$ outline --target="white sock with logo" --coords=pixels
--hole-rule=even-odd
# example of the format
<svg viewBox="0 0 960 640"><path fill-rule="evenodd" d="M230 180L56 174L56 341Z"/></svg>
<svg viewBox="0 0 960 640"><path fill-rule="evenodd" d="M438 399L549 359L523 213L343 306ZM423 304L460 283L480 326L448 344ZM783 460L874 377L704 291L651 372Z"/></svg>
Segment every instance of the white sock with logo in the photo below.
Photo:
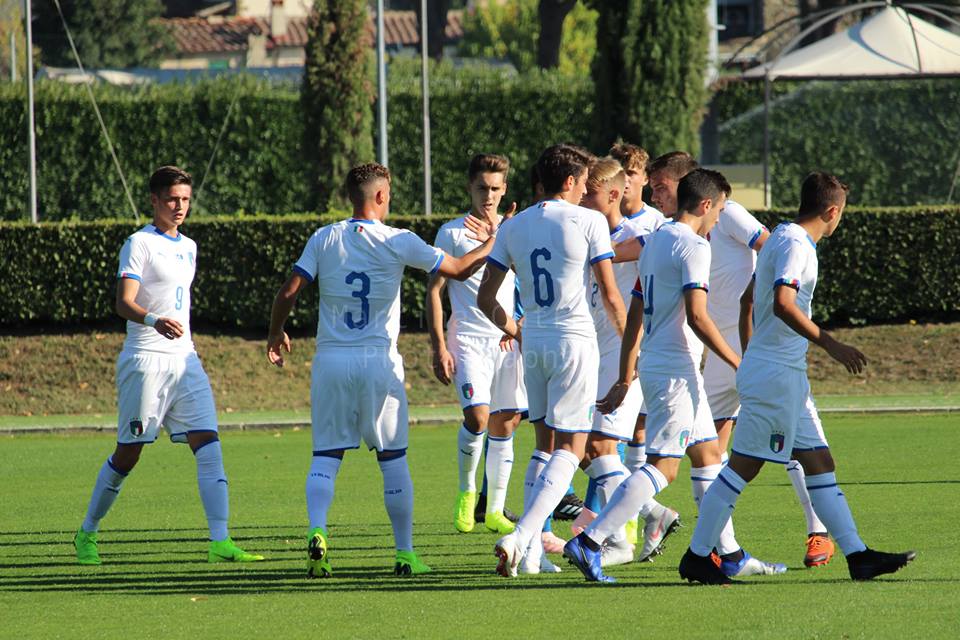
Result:
<svg viewBox="0 0 960 640"><path fill-rule="evenodd" d="M413 484L410 476L406 454L397 457L387 460L378 461L383 476L384 498L384 503L393 528L396 550L401 551L413 551L412 535L414 498L413 493Z"/></svg>
<svg viewBox="0 0 960 640"><path fill-rule="evenodd" d="M812 502L806 486L804 469L797 460L790 460L786 466L786 471L791 482L804 513L806 521L808 535L814 533L822 533L827 531L826 526L819 518L814 510Z"/></svg>
<svg viewBox="0 0 960 640"><path fill-rule="evenodd" d="M475 478L483 448L484 432L476 433L470 431L464 423L458 433L458 439L457 443L458 449L459 491L465 491L476 492L476 483Z"/></svg>
<svg viewBox="0 0 960 640"><path fill-rule="evenodd" d="M513 435L506 437L487 436L487 450L485 464L488 486L488 499L486 511L490 513L503 511L513 464L514 451L513 442Z"/></svg>
<svg viewBox="0 0 960 640"><path fill-rule="evenodd" d="M81 528L88 533L93 533L98 531L100 521L106 515L113 504L127 475L120 472L113 466L112 458L108 458L104 463L99 471L89 503L87 513Z"/></svg>
<svg viewBox="0 0 960 640"><path fill-rule="evenodd" d="M307 510L310 528L322 527L326 532L327 522L327 514L334 498L336 477L342 462L342 458L315 455L312 460L305 486Z"/></svg>
<svg viewBox="0 0 960 640"><path fill-rule="evenodd" d="M579 465L579 457L568 451L560 449L554 451L533 487L531 498L515 530L519 549L526 549L534 535L539 534L547 517L557 506L567 490Z"/></svg>
<svg viewBox="0 0 960 640"><path fill-rule="evenodd" d="M194 451L197 468L197 478L199 491L208 522L210 539L214 541L224 540L229 536L227 525L229 513L228 485L223 465L221 444L219 440L212 440L202 445Z"/></svg>

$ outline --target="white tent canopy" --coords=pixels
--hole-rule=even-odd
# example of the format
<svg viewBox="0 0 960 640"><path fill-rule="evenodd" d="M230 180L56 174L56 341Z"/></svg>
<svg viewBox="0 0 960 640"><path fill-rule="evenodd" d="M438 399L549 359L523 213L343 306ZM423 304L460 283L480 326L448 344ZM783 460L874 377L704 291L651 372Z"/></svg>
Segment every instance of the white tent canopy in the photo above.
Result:
<svg viewBox="0 0 960 640"><path fill-rule="evenodd" d="M888 5L876 14L848 29L803 48L789 52L769 63L755 67L743 74L747 79L762 79L766 74L771 81L776 78L850 78L932 75L960 75L960 36L938 27L906 12L903 8Z"/></svg>

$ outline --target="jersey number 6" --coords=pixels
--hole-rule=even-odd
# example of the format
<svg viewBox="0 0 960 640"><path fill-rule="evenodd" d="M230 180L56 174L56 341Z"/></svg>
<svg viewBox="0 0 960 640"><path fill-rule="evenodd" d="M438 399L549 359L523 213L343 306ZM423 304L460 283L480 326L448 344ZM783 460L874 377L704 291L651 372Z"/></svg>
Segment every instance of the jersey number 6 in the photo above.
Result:
<svg viewBox="0 0 960 640"><path fill-rule="evenodd" d="M542 257L546 261L551 260L551 252L546 248L540 248L533 251L530 256L531 271L533 276L534 292L534 297L537 304L542 307L549 307L554 303L555 299L553 281L550 273L544 268L538 264L538 258ZM541 277L543 281L543 287L541 290Z"/></svg>

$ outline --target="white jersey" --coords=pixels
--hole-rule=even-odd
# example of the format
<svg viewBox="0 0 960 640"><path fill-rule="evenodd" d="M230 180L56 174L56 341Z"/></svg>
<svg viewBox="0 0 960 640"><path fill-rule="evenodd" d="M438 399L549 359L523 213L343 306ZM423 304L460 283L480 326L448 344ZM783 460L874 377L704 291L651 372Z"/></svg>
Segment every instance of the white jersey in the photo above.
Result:
<svg viewBox="0 0 960 640"><path fill-rule="evenodd" d="M172 318L182 325L185 334L171 341L162 336L152 327L132 321L127 321L127 334L123 348L124 352L151 352L173 354L187 354L194 351L189 321L190 311L190 288L195 274L197 250L195 242L180 233L175 238L165 234L152 224L148 224L127 238L120 252L117 277L133 279L141 283L134 302L157 316Z"/></svg>
<svg viewBox="0 0 960 640"><path fill-rule="evenodd" d="M640 277L633 295L642 297L644 305L644 335L641 343L640 372L670 375L693 375L698 373L704 347L687 323L683 291L698 288L708 291L711 254L709 242L695 233L687 224L673 221L665 224L656 232L646 237L644 249L639 262Z"/></svg>
<svg viewBox="0 0 960 640"><path fill-rule="evenodd" d="M658 209L644 202L644 206L637 212L625 217L626 219L642 226L645 230L642 235L650 234L665 223L667 219Z"/></svg>
<svg viewBox="0 0 960 640"><path fill-rule="evenodd" d="M451 315L447 324L447 332L452 335L500 339L502 333L480 310L477 305L477 294L484 274L482 268L465 281L449 280L446 285L451 305ZM443 224L437 233L435 245L453 257L461 257L480 246L480 242L468 236L463 217ZM507 271L502 285L497 295L497 300L503 308L509 312L514 309L515 278L512 271Z"/></svg>
<svg viewBox="0 0 960 640"><path fill-rule="evenodd" d="M754 330L744 358L755 358L805 369L808 341L775 316L773 310L774 293L776 288L783 285L797 289L796 304L807 317L811 317L811 306L818 275L818 261L815 243L801 226L793 223L785 223L776 227L766 242L757 262L754 290Z"/></svg>
<svg viewBox="0 0 960 640"><path fill-rule="evenodd" d="M622 340L610 320L603 303L596 279L591 269L589 276L590 283L588 293L591 313L597 334L597 341L601 356L611 351L619 351ZM619 243L651 233L659 226L657 216L641 213L625 219L609 233L612 243ZM636 262L613 263L612 267L617 286L626 305L637 277L637 267Z"/></svg>
<svg viewBox="0 0 960 640"><path fill-rule="evenodd" d="M504 223L499 230L495 244L488 258L488 263L506 272L511 265L515 267L525 316L523 331L524 336L544 339L577 338L597 340L587 298L588 271L591 264L614 257L608 227L603 214L560 200L551 200L535 204Z"/></svg>
<svg viewBox="0 0 960 640"><path fill-rule="evenodd" d="M319 311L316 347L353 347L394 348L399 333L400 303L399 293L404 267L411 266L434 273L439 267L444 255L442 251L429 245L411 231L390 227L378 221L351 219L320 227L310 238L293 270L311 281L316 279L319 290Z"/></svg>
<svg viewBox="0 0 960 640"><path fill-rule="evenodd" d="M708 235L711 247L710 293L708 297L708 312L720 330L739 325L739 300L750 281L756 261L756 253L753 249L754 244L766 228L741 205L728 199L721 211L717 223Z"/></svg>

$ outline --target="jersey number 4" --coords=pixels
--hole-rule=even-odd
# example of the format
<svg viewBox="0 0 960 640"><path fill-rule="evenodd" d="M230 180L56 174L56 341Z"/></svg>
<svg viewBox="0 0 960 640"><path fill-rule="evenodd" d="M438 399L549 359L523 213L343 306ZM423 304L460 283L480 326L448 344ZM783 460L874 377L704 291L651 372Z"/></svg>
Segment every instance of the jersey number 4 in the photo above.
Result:
<svg viewBox="0 0 960 640"><path fill-rule="evenodd" d="M368 324L369 318L369 302L367 297L370 292L370 279L365 273L357 272L351 272L346 276L345 281L347 285L352 285L359 280L360 288L351 292L351 296L359 299L361 307L360 312L360 320L356 319L352 311L345 312L344 317L345 322L348 328L353 329L362 329Z"/></svg>
<svg viewBox="0 0 960 640"><path fill-rule="evenodd" d="M537 304L541 307L549 307L554 303L555 299L553 280L549 271L538 263L538 258L542 257L545 262L551 261L551 252L546 248L540 248L533 251L530 256L530 261L534 287L534 297ZM543 283L542 289L541 282Z"/></svg>

